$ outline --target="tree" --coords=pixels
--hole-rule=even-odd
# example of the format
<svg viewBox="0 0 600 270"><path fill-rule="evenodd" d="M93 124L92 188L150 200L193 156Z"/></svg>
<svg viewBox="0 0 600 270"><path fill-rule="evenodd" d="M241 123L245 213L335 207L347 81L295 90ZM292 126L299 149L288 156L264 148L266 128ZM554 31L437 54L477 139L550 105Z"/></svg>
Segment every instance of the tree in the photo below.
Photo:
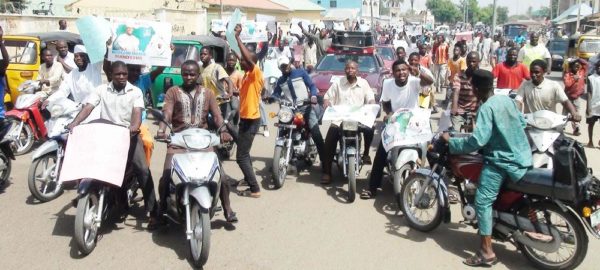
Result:
<svg viewBox="0 0 600 270"><path fill-rule="evenodd" d="M4 13L22 13L23 9L24 11L30 3L30 1L26 0L8 0L0 2L0 11Z"/></svg>
<svg viewBox="0 0 600 270"><path fill-rule="evenodd" d="M457 6L453 4L451 0L427 0L426 6L432 13L437 21L444 23L453 23L461 18L461 13Z"/></svg>
<svg viewBox="0 0 600 270"><path fill-rule="evenodd" d="M380 13L381 15L385 15L389 14L391 6L392 7L399 7L400 5L400 4L404 3L404 0L381 0L380 3L379 7Z"/></svg>
<svg viewBox="0 0 600 270"><path fill-rule="evenodd" d="M508 7L503 6L499 6L496 10L497 14L497 25L503 24L507 22L508 22L508 14L509 10Z"/></svg>

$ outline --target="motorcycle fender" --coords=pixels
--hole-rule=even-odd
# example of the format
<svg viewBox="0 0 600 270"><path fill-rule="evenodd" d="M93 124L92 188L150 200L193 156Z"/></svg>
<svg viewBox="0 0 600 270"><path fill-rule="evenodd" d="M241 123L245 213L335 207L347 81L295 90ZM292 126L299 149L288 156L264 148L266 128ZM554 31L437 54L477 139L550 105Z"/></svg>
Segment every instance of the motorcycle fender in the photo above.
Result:
<svg viewBox="0 0 600 270"><path fill-rule="evenodd" d="M58 149L58 143L54 140L48 140L38 147L35 151L32 156L32 161L37 159L46 154L57 151Z"/></svg>
<svg viewBox="0 0 600 270"><path fill-rule="evenodd" d="M411 162L414 164L416 164L419 157L418 153L416 150L412 149L405 149L400 152L400 153L397 158L394 167L395 165L395 170L396 170L400 169L403 165L408 163Z"/></svg>
<svg viewBox="0 0 600 270"><path fill-rule="evenodd" d="M356 148L352 147L348 147L346 150L346 154L347 156L354 155L356 154L357 150Z"/></svg>
<svg viewBox="0 0 600 270"><path fill-rule="evenodd" d="M190 196L194 198L200 205L201 207L206 209L210 209L212 201L212 196L209 190L208 186L201 186L194 188L190 188L190 193L189 191Z"/></svg>
<svg viewBox="0 0 600 270"><path fill-rule="evenodd" d="M77 191L79 195L84 195L88 193L93 182L93 179L83 179L79 182L78 186L78 190Z"/></svg>
<svg viewBox="0 0 600 270"><path fill-rule="evenodd" d="M447 199L448 197L448 189L446 185L446 182L436 173L428 169L417 169L416 171L415 169L415 174L419 174L427 178L432 178L434 185L439 187L438 194L438 201L441 207L447 208L449 207L449 203Z"/></svg>
<svg viewBox="0 0 600 270"><path fill-rule="evenodd" d="M283 146L281 147L285 146L286 139L284 138L277 138L275 145L278 146Z"/></svg>

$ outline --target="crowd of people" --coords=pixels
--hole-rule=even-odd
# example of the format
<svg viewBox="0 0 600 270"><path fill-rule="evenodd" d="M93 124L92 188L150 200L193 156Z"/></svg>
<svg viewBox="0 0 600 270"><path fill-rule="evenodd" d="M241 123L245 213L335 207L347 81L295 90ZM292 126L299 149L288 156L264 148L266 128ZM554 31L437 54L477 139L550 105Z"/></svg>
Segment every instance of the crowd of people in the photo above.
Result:
<svg viewBox="0 0 600 270"><path fill-rule="evenodd" d="M543 110L555 111L559 102L573 120L573 135L579 135L583 101L587 99L587 118L590 148L594 146L592 139L594 123L600 119L600 61L588 61L570 58L562 76L564 87L557 82L546 78L551 61L550 53L539 40L539 32L530 33L528 41L508 40L482 32L469 44L466 39L458 40L442 33L409 37L405 32L393 29L384 35L384 42L395 47L396 59L392 66L391 78L384 82L379 102L366 80L358 76L358 64L352 60L345 63L345 76L332 83L320 104L317 90L309 74L326 53L329 33L326 29L306 29L299 23L303 35L294 36L303 49L303 59L295 59L281 31L273 35L268 43L249 47L240 40L241 24L234 28L239 54L232 51L226 56L225 68L213 62L211 50L200 50L200 62L186 60L181 63L182 84L166 90L163 110L166 120L176 132L191 128L208 128L211 120L220 127L228 110L239 110L239 117L236 159L244 178L235 185L248 185L247 189L237 192L242 196L261 198L261 191L252 164L251 150L260 127L266 125L265 110L261 109L265 84L260 66L260 58L269 57L276 59L281 75L270 98L283 98L306 103L300 108L308 122L310 133L317 147L321 165L321 185L332 184L332 164L339 138L339 126L332 122L324 138L319 128L320 111L335 104L358 106L380 102L385 119L399 109L420 107L419 98L445 92L445 98L438 104L430 102L435 113L440 105L448 110L453 128L473 133L469 138L456 139L444 134L452 153L466 153L481 149L491 165L484 165L476 205L482 239L481 251L464 262L473 266L488 264L496 260L491 245L491 206L504 179L519 180L531 165L531 155L525 132L515 126L524 126L522 114ZM157 201L148 162L148 150L153 148L152 137L143 123L144 96L164 67L143 75L141 66L126 64L120 61L91 63L84 46L78 45L71 54L63 40L55 44L59 55L54 56L49 50L43 50L38 79L42 82L43 108L54 99L69 97L85 106L68 128L72 128L92 117L105 119L129 128L132 134L128 165L134 168L144 196L145 207L150 216L148 229L155 229L167 223L163 217L173 154L184 150L168 145L163 172L159 181ZM373 165L369 179L369 187L360 194L361 199L373 199L381 185L387 155L381 142L377 145L374 161L369 155L375 132L373 127L362 130L365 145L361 164ZM229 200L230 182L223 180L220 194L226 222L238 222ZM494 82L497 88L512 89L516 94L515 102L507 97L493 96ZM233 107L217 103L217 97L239 97L239 103ZM156 137L167 138L166 125L161 123ZM472 113L476 123L471 129L463 127ZM223 141L234 140L226 129L219 134ZM5 60L10 57L0 41L0 52ZM102 82L102 70L107 75L108 84ZM265 55L269 46L274 47L272 55ZM0 64L0 72L4 74L6 67ZM492 71L483 70L488 65Z"/></svg>

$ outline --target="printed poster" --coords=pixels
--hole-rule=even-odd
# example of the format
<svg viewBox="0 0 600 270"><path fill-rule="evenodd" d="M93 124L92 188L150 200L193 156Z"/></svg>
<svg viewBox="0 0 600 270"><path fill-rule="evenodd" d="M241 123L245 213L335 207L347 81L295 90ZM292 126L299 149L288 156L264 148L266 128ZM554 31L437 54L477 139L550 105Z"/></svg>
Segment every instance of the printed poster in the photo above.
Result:
<svg viewBox="0 0 600 270"><path fill-rule="evenodd" d="M336 122L345 121L357 121L362 124L369 127L373 126L381 106L377 104L366 104L368 105L359 106L337 105L327 107L322 119L324 121L332 121Z"/></svg>
<svg viewBox="0 0 600 270"><path fill-rule="evenodd" d="M431 110L427 109L418 108L414 109L403 109L396 112L390 118L386 126L382 132L382 142L385 150L388 151L394 147L399 146L407 146L420 144L430 141L433 136L430 123Z"/></svg>
<svg viewBox="0 0 600 270"><path fill-rule="evenodd" d="M170 47L172 35L172 29L171 24L164 22L149 21L125 18L112 18L110 21L112 33L112 43L110 47L108 56L110 61L115 61L119 60L129 64L161 66L170 66L172 53Z"/></svg>

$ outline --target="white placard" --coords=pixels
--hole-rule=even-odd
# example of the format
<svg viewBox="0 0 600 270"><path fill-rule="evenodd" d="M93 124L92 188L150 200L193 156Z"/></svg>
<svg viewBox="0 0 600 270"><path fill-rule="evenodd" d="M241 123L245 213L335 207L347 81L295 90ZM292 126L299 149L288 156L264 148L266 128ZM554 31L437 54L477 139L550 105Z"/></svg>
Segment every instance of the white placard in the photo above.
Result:
<svg viewBox="0 0 600 270"><path fill-rule="evenodd" d="M378 113L380 109L380 105L376 104L366 104L368 105L359 106L337 105L327 107L322 119L324 121L332 121L336 122L343 121L357 121L362 124L368 127L372 127L373 126Z"/></svg>
<svg viewBox="0 0 600 270"><path fill-rule="evenodd" d="M172 35L172 28L170 23L121 18L112 18L110 21L112 33L112 42L108 57L110 61L115 61L119 60L129 64L163 66L170 66L172 53L170 47Z"/></svg>

